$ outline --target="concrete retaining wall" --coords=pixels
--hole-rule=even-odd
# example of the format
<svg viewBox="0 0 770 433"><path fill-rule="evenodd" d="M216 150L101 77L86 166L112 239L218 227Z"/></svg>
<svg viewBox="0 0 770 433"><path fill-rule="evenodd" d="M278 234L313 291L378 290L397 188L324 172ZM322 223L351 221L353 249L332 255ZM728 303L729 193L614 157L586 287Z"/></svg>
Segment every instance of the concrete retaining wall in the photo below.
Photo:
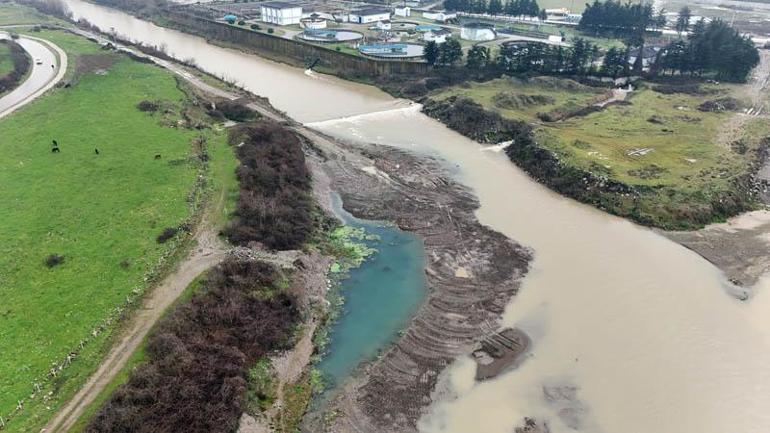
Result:
<svg viewBox="0 0 770 433"><path fill-rule="evenodd" d="M277 36L244 28L237 27L193 15L180 10L170 10L166 17L182 30L210 39L232 43L259 53L276 60L290 60L298 66L309 66L317 61L317 67L343 75L374 76L384 76L402 74L423 74L427 72L427 64L422 62L394 60L377 60L331 50L300 41L287 39Z"/></svg>

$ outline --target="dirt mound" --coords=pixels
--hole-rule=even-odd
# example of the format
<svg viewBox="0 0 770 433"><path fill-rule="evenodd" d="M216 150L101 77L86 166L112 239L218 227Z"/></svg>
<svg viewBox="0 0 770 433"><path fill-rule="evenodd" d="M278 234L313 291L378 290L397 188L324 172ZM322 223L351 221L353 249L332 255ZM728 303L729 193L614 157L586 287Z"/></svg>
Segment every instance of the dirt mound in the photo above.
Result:
<svg viewBox="0 0 770 433"><path fill-rule="evenodd" d="M729 97L724 97L713 100L706 101L701 104L697 107L699 111L708 112L735 111L741 109L743 104L735 98Z"/></svg>

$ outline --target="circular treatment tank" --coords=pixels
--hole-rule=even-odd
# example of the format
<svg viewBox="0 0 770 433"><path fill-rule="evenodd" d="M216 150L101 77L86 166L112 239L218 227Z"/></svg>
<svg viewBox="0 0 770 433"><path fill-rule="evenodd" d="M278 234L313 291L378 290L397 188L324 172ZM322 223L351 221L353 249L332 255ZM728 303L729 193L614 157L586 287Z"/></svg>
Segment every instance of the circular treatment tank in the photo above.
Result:
<svg viewBox="0 0 770 433"><path fill-rule="evenodd" d="M363 38L363 34L355 31L343 29L306 29L296 37L300 39L312 42L328 42L328 43L357 41Z"/></svg>
<svg viewBox="0 0 770 433"><path fill-rule="evenodd" d="M492 25L483 23L474 22L472 23L462 24L460 39L472 41L488 41L496 39L496 33Z"/></svg>
<svg viewBox="0 0 770 433"><path fill-rule="evenodd" d="M428 32L437 31L442 29L440 26L431 24L424 24L420 25L417 25L415 28L416 31L421 32Z"/></svg>
<svg viewBox="0 0 770 433"><path fill-rule="evenodd" d="M418 26L418 24L414 22L402 21L394 21L391 25L391 31L411 31L415 30Z"/></svg>
<svg viewBox="0 0 770 433"><path fill-rule="evenodd" d="M423 45L400 43L382 43L380 44L369 44L359 46L359 52L364 55L373 57L388 58L409 58L422 57L424 49Z"/></svg>

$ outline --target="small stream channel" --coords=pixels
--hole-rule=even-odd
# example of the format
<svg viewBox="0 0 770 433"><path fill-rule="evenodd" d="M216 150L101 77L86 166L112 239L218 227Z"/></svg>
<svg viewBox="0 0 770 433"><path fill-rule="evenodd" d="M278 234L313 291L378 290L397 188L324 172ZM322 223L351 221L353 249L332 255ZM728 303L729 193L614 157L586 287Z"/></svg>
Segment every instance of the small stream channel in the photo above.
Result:
<svg viewBox="0 0 770 433"><path fill-rule="evenodd" d="M361 266L350 270L345 278L341 280L339 290L345 300L336 322L331 326L326 354L316 367L321 371L330 388L341 384L360 363L374 358L382 348L386 348L390 342L405 325L424 299L427 284L424 272L424 253L422 243L418 237L389 224L356 218L342 208L342 202L338 195L333 195L332 200L335 214L348 226L364 229L369 236L361 242L378 251L366 259Z"/></svg>

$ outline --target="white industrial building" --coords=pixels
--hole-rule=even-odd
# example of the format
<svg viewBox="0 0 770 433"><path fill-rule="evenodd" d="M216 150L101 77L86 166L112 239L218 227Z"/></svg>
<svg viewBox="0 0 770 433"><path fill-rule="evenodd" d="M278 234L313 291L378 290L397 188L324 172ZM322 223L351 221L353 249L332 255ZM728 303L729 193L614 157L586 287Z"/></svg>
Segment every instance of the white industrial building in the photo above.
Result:
<svg viewBox="0 0 770 433"><path fill-rule="evenodd" d="M411 16L411 8L408 6L398 7L398 6L394 8L394 15L403 17L407 17Z"/></svg>
<svg viewBox="0 0 770 433"><path fill-rule="evenodd" d="M261 21L268 23L280 25L286 25L299 24L302 17L302 7L293 3L274 1L276 2L266 2L261 5Z"/></svg>
<svg viewBox="0 0 770 433"><path fill-rule="evenodd" d="M488 41L496 39L496 33L492 26L482 23L471 23L461 26L461 39L472 41Z"/></svg>
<svg viewBox="0 0 770 433"><path fill-rule="evenodd" d="M383 21L378 21L375 26L377 30L384 31L389 31L392 29L392 25L391 20L381 20Z"/></svg>
<svg viewBox="0 0 770 433"><path fill-rule="evenodd" d="M433 30L423 33L422 37L424 41L429 42L434 42L438 44L444 43L451 34L451 31L444 29L437 30Z"/></svg>
<svg viewBox="0 0 770 433"><path fill-rule="evenodd" d="M452 12L440 11L438 12L423 12L423 18L430 19L439 22L443 23L451 19L457 19L457 12Z"/></svg>
<svg viewBox="0 0 770 433"><path fill-rule="evenodd" d="M390 20L391 14L389 10L377 8L369 8L351 12L349 15L349 21L353 23L364 24Z"/></svg>

